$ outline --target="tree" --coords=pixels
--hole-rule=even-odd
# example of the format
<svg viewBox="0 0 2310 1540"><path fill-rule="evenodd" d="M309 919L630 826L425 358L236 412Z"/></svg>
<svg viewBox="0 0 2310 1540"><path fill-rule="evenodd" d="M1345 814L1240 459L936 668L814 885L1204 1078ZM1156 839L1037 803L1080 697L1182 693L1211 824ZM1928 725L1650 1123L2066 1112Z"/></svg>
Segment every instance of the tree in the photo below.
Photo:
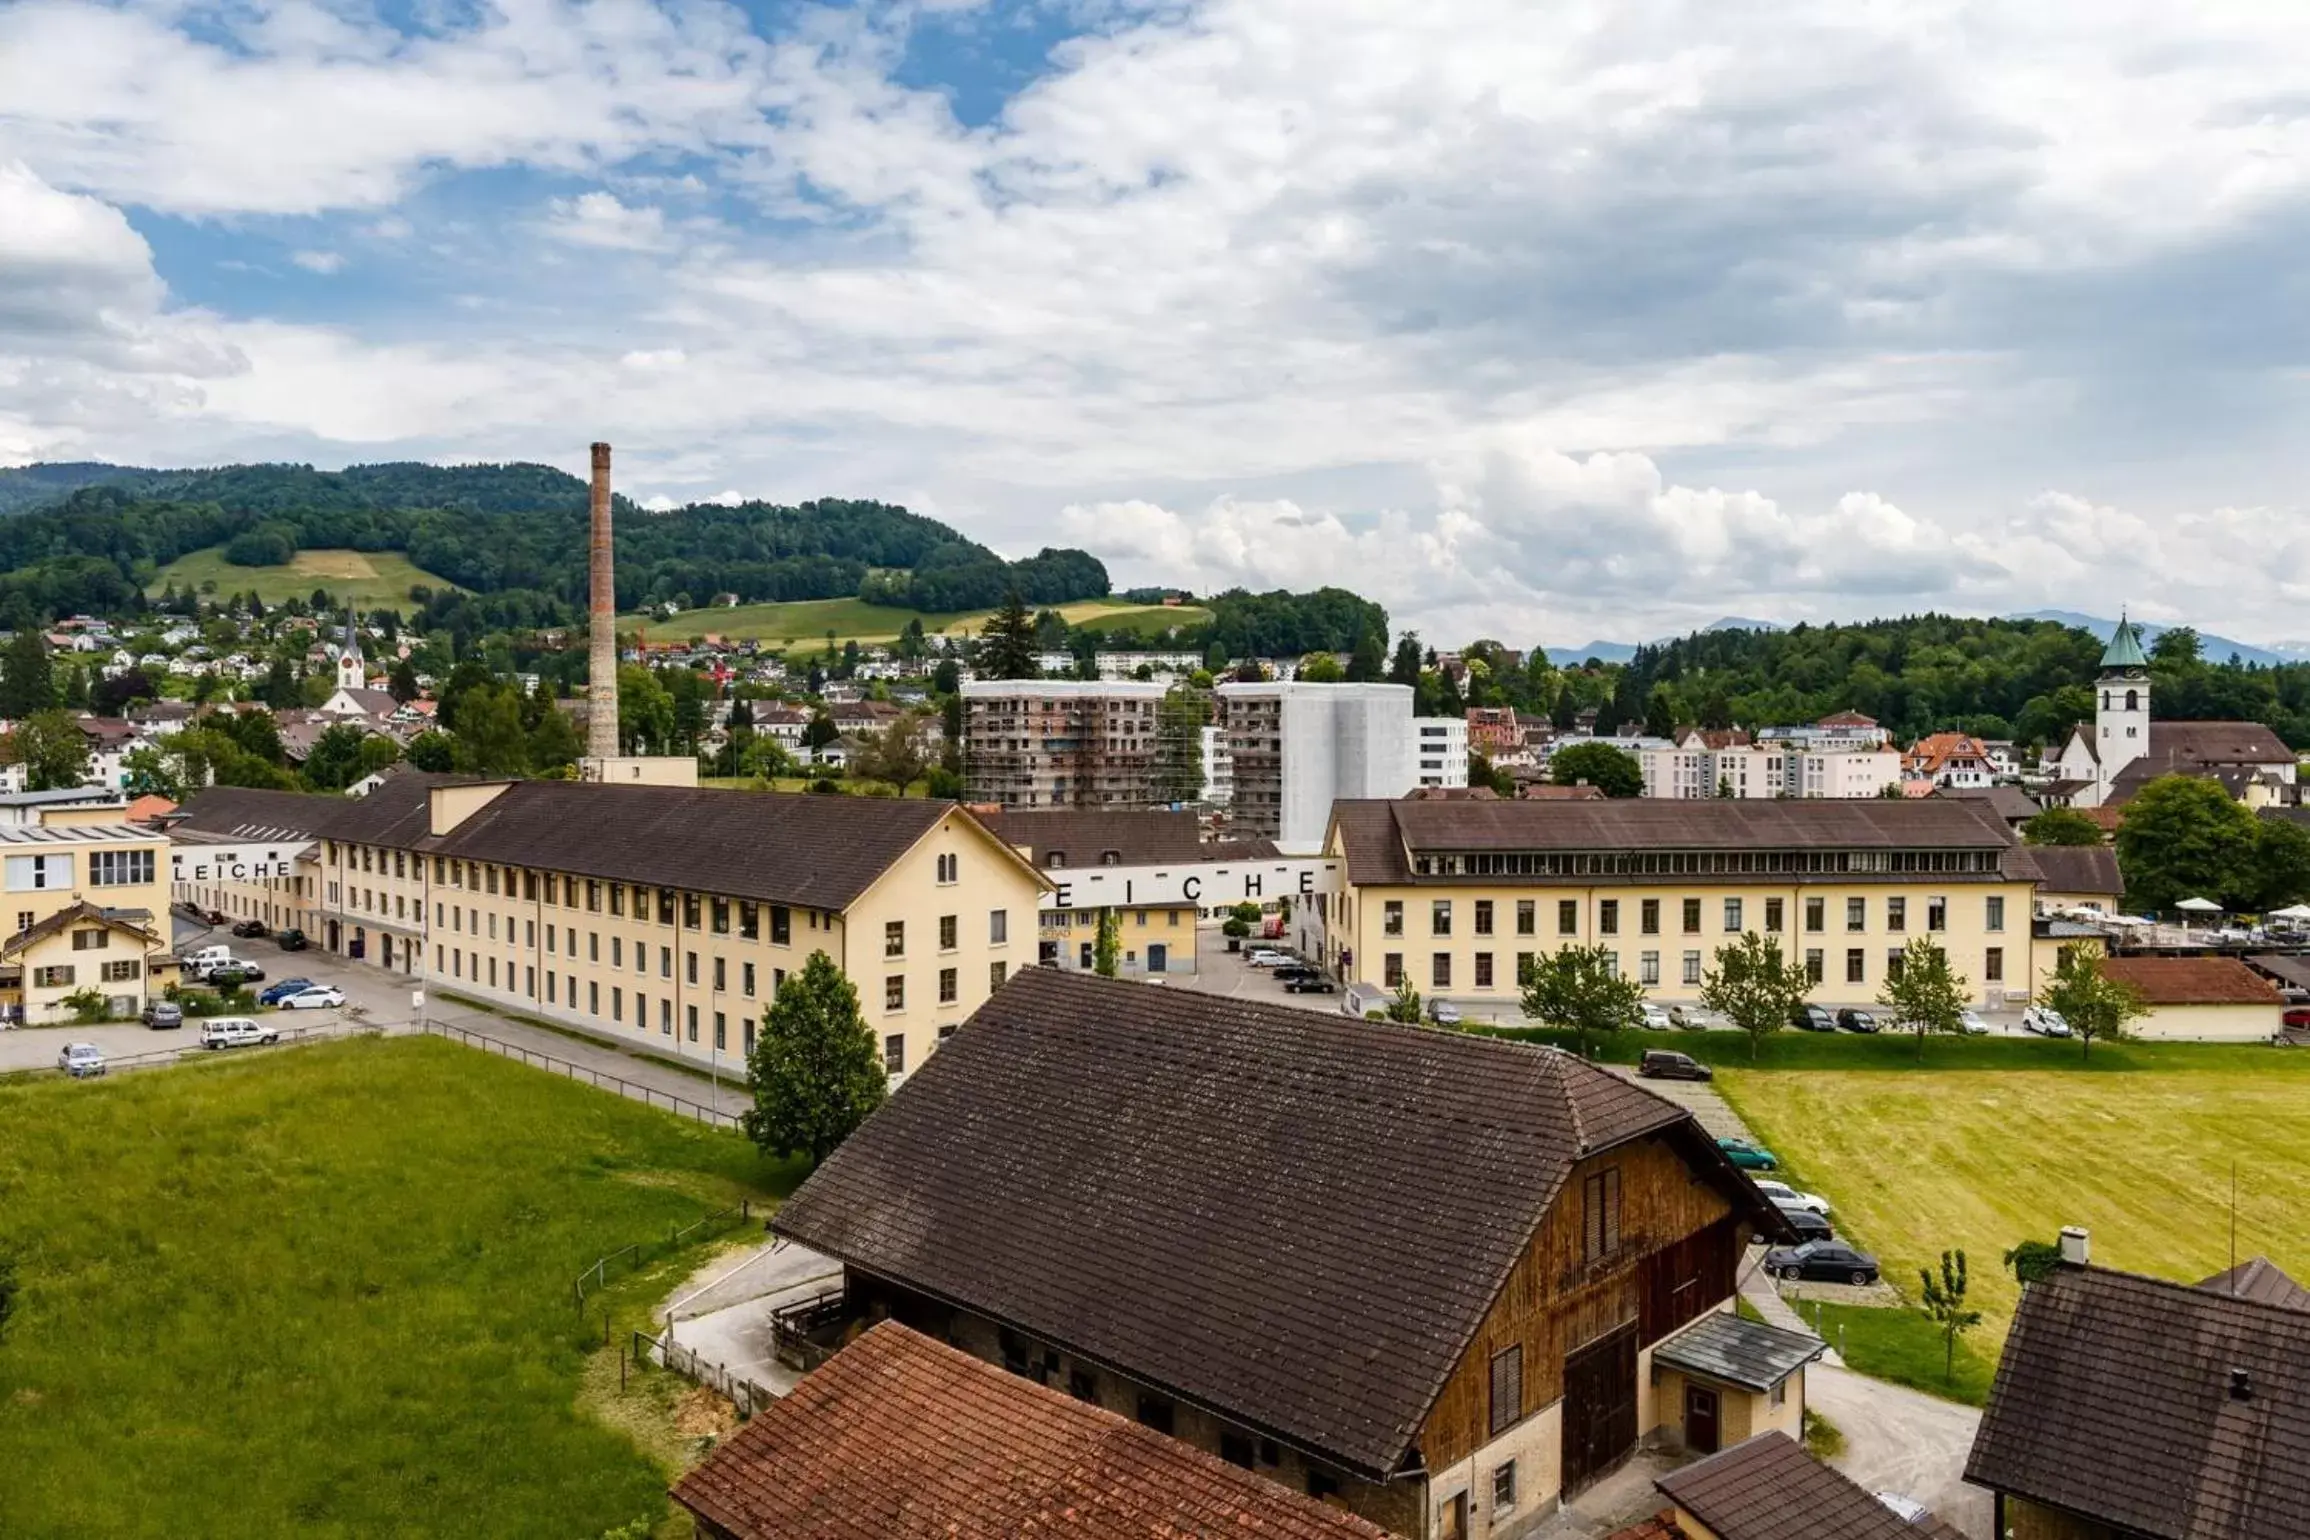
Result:
<svg viewBox="0 0 2310 1540"><path fill-rule="evenodd" d="M953 658L942 658L932 671L932 691L941 696L953 696L959 694L960 680L960 667Z"/></svg>
<svg viewBox="0 0 2310 1540"><path fill-rule="evenodd" d="M1120 957L1120 924L1118 912L1112 906L1103 906L1099 913L1094 949L1094 971L1101 976L1111 978L1117 976Z"/></svg>
<svg viewBox="0 0 2310 1540"><path fill-rule="evenodd" d="M1644 720L1645 731L1648 736L1664 739L1674 739L1677 716L1677 703L1673 693L1666 685L1656 685L1647 697Z"/></svg>
<svg viewBox="0 0 2310 1540"><path fill-rule="evenodd" d="M1388 682L1417 688L1422 670L1423 650L1416 632L1406 632L1397 642L1388 673Z"/></svg>
<svg viewBox="0 0 2310 1540"><path fill-rule="evenodd" d="M1643 767L1635 757L1604 742L1587 741L1556 750L1550 761L1551 779L1558 785L1588 784L1600 788L1606 797L1639 797L1643 790Z"/></svg>
<svg viewBox="0 0 2310 1540"><path fill-rule="evenodd" d="M765 735L757 735L747 744L740 762L740 773L768 781L793 775L796 769L792 755L779 739Z"/></svg>
<svg viewBox="0 0 2310 1540"><path fill-rule="evenodd" d="M802 740L804 747L814 752L833 742L840 735L827 711L822 707L813 713L804 730Z"/></svg>
<svg viewBox="0 0 2310 1540"><path fill-rule="evenodd" d="M1035 624L1017 588L1008 592L1000 608L985 621L975 667L978 677L990 679L1031 679L1039 676Z"/></svg>
<svg viewBox="0 0 2310 1540"><path fill-rule="evenodd" d="M519 693L514 686L502 685L469 691L461 708L456 732L458 768L473 774L485 776L521 776L528 770L528 735L523 726Z"/></svg>
<svg viewBox="0 0 2310 1540"><path fill-rule="evenodd" d="M1979 1324L1983 1318L1981 1311L1966 1308L1968 1277L1965 1251L1958 1249L1944 1251L1941 1256L1939 1279L1928 1269L1920 1268L1922 1313L1937 1325L1945 1343L1945 1381L1954 1381L1954 1346L1961 1335Z"/></svg>
<svg viewBox="0 0 2310 1540"><path fill-rule="evenodd" d="M58 700L52 665L45 639L36 626L26 620L20 621L0 665L0 718L19 720L55 706Z"/></svg>
<svg viewBox="0 0 2310 1540"><path fill-rule="evenodd" d="M1580 1054L1589 1055L1591 1039L1614 1032L1636 1021L1644 995L1642 985L1618 972L1616 954L1601 946L1566 946L1531 959L1520 978L1524 1015L1574 1033Z"/></svg>
<svg viewBox="0 0 2310 1540"><path fill-rule="evenodd" d="M2262 912L2282 908L2310 897L2310 830L2288 819L2257 819L2250 895L2246 897L2247 906Z"/></svg>
<svg viewBox="0 0 2310 1540"><path fill-rule="evenodd" d="M2062 1253L2058 1244L2026 1239L2003 1253L2003 1264L2015 1274L2017 1281L2024 1286L2050 1278L2062 1263Z"/></svg>
<svg viewBox="0 0 2310 1540"><path fill-rule="evenodd" d="M88 745L76 719L62 709L41 710L17 723L13 739L14 754L25 770L27 788L34 791L80 787L88 782Z"/></svg>
<svg viewBox="0 0 2310 1540"><path fill-rule="evenodd" d="M1925 1039L1928 1033L1962 1034L1963 1014L1969 1005L1968 980L1952 968L1946 950L1928 936L1915 936L1904 947L1876 999L1899 1029L1916 1033L1918 1057L1923 1057Z"/></svg>
<svg viewBox="0 0 2310 1540"><path fill-rule="evenodd" d="M149 744L128 750L122 761L125 788L134 796L156 795L175 802L183 802L188 790L181 772L168 754Z"/></svg>
<svg viewBox="0 0 2310 1540"><path fill-rule="evenodd" d="M2084 813L2065 805L2046 809L2023 822L2020 829L2024 843L2033 846L2060 846L2089 847L2102 843L2103 835L2100 826Z"/></svg>
<svg viewBox="0 0 2310 1540"><path fill-rule="evenodd" d="M2180 670L2200 663L2202 658L2202 639L2194 627L2178 626L2165 631L2150 645L2149 654L2152 664L2160 670Z"/></svg>
<svg viewBox="0 0 2310 1540"><path fill-rule="evenodd" d="M1805 1003L1813 986L1809 975L1800 961L1784 957L1778 942L1756 931L1747 931L1734 941L1715 950L1716 967L1704 974L1701 1001L1750 1035L1752 1063L1763 1037L1788 1025L1797 1009Z"/></svg>
<svg viewBox="0 0 2310 1540"><path fill-rule="evenodd" d="M619 669L619 738L627 753L667 755L675 745L674 703L670 694L651 669L635 665L622 665Z"/></svg>
<svg viewBox="0 0 2310 1540"><path fill-rule="evenodd" d="M365 774L362 753L365 740L371 735L362 728L348 723L338 723L328 727L317 737L308 753L304 767L305 779L315 790L341 791Z"/></svg>
<svg viewBox="0 0 2310 1540"><path fill-rule="evenodd" d="M246 755L265 764L277 766L283 762L284 754L276 717L268 710L254 709L216 713L207 719L208 724L236 744Z"/></svg>
<svg viewBox="0 0 2310 1540"><path fill-rule="evenodd" d="M456 742L449 734L435 730L426 730L413 737L406 750L406 759L414 769L435 774L451 773L456 767Z"/></svg>
<svg viewBox="0 0 2310 1540"><path fill-rule="evenodd" d="M742 1117L745 1130L759 1147L782 1158L801 1152L816 1166L885 1101L889 1083L875 1041L862 1016L855 987L822 949L786 980L764 1012L761 1031L748 1064L756 1104Z"/></svg>
<svg viewBox="0 0 2310 1540"><path fill-rule="evenodd" d="M529 733L528 761L537 773L548 775L572 765L584 754L584 746L569 712L548 701Z"/></svg>
<svg viewBox="0 0 2310 1540"><path fill-rule="evenodd" d="M1375 682L1381 678L1387 664L1383 633L1375 627L1363 626L1356 631L1346 674L1349 682Z"/></svg>
<svg viewBox="0 0 2310 1540"><path fill-rule="evenodd" d="M1310 683L1337 683L1346 681L1346 671L1334 655L1328 652L1309 654L1301 663L1296 676L1298 680Z"/></svg>
<svg viewBox="0 0 2310 1540"><path fill-rule="evenodd" d="M1423 1020L1424 1008L1421 995L1407 974L1400 979L1397 989L1383 1008L1384 1018L1398 1023L1417 1025Z"/></svg>
<svg viewBox="0 0 2310 1540"><path fill-rule="evenodd" d="M2072 942L2060 947L2055 970L2048 975L2043 1002L2063 1017L2081 1043L2081 1057L2089 1057L2093 1040L2121 1041L2130 1023L2147 1015L2147 1004L2132 986L2102 973L2096 947Z"/></svg>
<svg viewBox="0 0 2310 1540"><path fill-rule="evenodd" d="M396 660L388 676L388 691L397 703L406 704L419 698L422 692L417 679L417 672L411 658L403 657Z"/></svg>
<svg viewBox="0 0 2310 1540"><path fill-rule="evenodd" d="M1507 770L1496 767L1487 755L1480 750L1471 749L1468 757L1467 780L1470 788L1488 788L1503 798L1513 798L1516 794L1516 784L1514 778Z"/></svg>
<svg viewBox="0 0 2310 1540"><path fill-rule="evenodd" d="M2218 781L2171 774L2148 782L2126 806L2117 835L2117 852L2129 902L2146 909L2168 909L2183 898L2202 896L2228 905L2251 896L2257 821L2253 813L2233 801Z"/></svg>
<svg viewBox="0 0 2310 1540"><path fill-rule="evenodd" d="M137 667L131 667L111 676L98 679L91 687L91 707L101 715L117 716L132 702L157 700L161 695L160 688L145 671Z"/></svg>
<svg viewBox="0 0 2310 1540"><path fill-rule="evenodd" d="M890 783L903 795L912 784L926 773L931 763L922 725L918 718L906 717L880 732L867 735L864 748L851 768L852 774Z"/></svg>

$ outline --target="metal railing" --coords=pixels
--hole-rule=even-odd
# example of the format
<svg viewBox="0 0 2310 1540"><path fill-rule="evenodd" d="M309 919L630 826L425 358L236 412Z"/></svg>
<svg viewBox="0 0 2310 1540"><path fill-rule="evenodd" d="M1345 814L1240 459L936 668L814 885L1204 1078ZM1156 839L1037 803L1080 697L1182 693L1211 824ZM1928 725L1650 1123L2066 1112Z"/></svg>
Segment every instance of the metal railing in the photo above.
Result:
<svg viewBox="0 0 2310 1540"><path fill-rule="evenodd" d="M553 1072L720 1128L740 1131L742 1125L739 1113L722 1110L670 1092L515 1043L455 1025L428 1019L421 1029L429 1035L437 1035Z"/></svg>
<svg viewBox="0 0 2310 1540"><path fill-rule="evenodd" d="M207 1049L197 1040L170 1047L134 1054L105 1057L103 1074L170 1067L188 1060L203 1061L228 1054L237 1058L263 1049L295 1046L354 1036L384 1036L386 1027L361 1021L349 1021L341 1023L280 1029L277 1042L266 1044L247 1044L231 1049ZM68 1072L58 1064L0 1070L0 1080L67 1078Z"/></svg>
<svg viewBox="0 0 2310 1540"><path fill-rule="evenodd" d="M772 1333L774 1352L780 1364L804 1374L818 1367L837 1350L832 1345L816 1340L812 1334L843 1319L848 1304L845 1289L839 1286L772 1310Z"/></svg>
<svg viewBox="0 0 2310 1540"><path fill-rule="evenodd" d="M691 1381L711 1389L731 1401L741 1418L748 1418L772 1403L777 1397L768 1388L731 1372L725 1365L710 1361L673 1340L671 1332L660 1338L638 1330L633 1333L630 1350L636 1364L653 1361Z"/></svg>
<svg viewBox="0 0 2310 1540"><path fill-rule="evenodd" d="M751 1222L751 1199L743 1199L738 1203L713 1212L682 1226L670 1227L668 1236L662 1243L655 1240L633 1243L605 1255L579 1273L573 1283L574 1304L582 1310L588 1291L588 1278L592 1279L592 1290L597 1291L606 1286L606 1268L614 1262L639 1267L648 1259L676 1250L690 1239L711 1228L727 1228Z"/></svg>

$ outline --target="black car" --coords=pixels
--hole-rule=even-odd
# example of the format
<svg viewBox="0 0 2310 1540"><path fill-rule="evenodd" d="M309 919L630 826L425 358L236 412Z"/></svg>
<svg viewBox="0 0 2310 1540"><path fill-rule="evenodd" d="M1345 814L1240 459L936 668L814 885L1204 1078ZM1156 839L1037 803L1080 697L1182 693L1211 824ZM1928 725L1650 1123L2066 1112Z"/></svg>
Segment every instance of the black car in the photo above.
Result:
<svg viewBox="0 0 2310 1540"><path fill-rule="evenodd" d="M1864 1034L1875 1034L1881 1030L1878 1020L1870 1011L1857 1008L1845 1008L1838 1011L1836 1018L1837 1025L1847 1031Z"/></svg>
<svg viewBox="0 0 2310 1540"><path fill-rule="evenodd" d="M1287 993L1333 993L1337 991L1334 982L1316 970L1302 970L1299 974L1285 981L1284 988Z"/></svg>
<svg viewBox="0 0 2310 1540"><path fill-rule="evenodd" d="M1713 1073L1709 1066L1701 1064L1685 1053L1668 1050L1646 1050L1641 1058L1637 1071L1641 1077L1701 1081L1713 1080Z"/></svg>
<svg viewBox="0 0 2310 1540"><path fill-rule="evenodd" d="M1295 981L1317 976L1318 970L1304 963L1287 963L1271 969L1271 976L1279 982L1288 984Z"/></svg>
<svg viewBox="0 0 2310 1540"><path fill-rule="evenodd" d="M227 965L212 969L202 978L203 982L219 990L230 990L246 984L263 982L267 976L262 968L252 964L236 961Z"/></svg>
<svg viewBox="0 0 2310 1540"><path fill-rule="evenodd" d="M231 935L240 938L261 938L269 934L269 928L264 922L252 918L235 924L231 929Z"/></svg>
<svg viewBox="0 0 2310 1540"><path fill-rule="evenodd" d="M1776 1247L1767 1252L1764 1263L1768 1275L1779 1278L1863 1285L1878 1282L1880 1268L1875 1258L1842 1243L1831 1240L1817 1240L1790 1247Z"/></svg>
<svg viewBox="0 0 2310 1540"><path fill-rule="evenodd" d="M1800 1243L1830 1241L1833 1237L1833 1227L1827 1218L1812 1209L1776 1200L1775 1205L1788 1225L1796 1234Z"/></svg>
<svg viewBox="0 0 2310 1540"><path fill-rule="evenodd" d="M1792 1013L1791 1026L1801 1030L1826 1032L1835 1031L1836 1020L1826 1008L1816 1005L1799 1005Z"/></svg>
<svg viewBox="0 0 2310 1540"><path fill-rule="evenodd" d="M309 941L301 929L289 928L278 933L277 942L282 950L292 952L308 949Z"/></svg>

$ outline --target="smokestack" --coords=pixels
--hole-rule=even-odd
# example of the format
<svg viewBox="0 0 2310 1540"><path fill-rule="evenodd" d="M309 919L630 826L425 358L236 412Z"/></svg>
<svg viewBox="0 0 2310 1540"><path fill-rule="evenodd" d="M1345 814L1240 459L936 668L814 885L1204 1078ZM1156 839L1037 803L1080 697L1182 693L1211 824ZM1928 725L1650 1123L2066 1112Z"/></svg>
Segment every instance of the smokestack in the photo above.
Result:
<svg viewBox="0 0 2310 1540"><path fill-rule="evenodd" d="M610 465L611 445L598 441L591 448L589 667L587 755L600 761L619 754L617 666Z"/></svg>

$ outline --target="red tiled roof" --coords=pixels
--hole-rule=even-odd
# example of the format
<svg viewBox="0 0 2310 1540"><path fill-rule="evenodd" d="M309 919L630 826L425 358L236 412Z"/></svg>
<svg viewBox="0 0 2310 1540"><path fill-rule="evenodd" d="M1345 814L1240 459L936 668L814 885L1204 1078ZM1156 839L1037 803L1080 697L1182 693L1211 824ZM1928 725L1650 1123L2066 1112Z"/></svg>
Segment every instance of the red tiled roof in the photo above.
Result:
<svg viewBox="0 0 2310 1540"><path fill-rule="evenodd" d="M888 1321L862 1336L751 1421L673 1487L673 1499L710 1525L745 1540L891 1540L895 1537L1001 1540L1032 1534L1087 1540L1382 1540L1384 1530L1122 1417L998 1368Z"/></svg>
<svg viewBox="0 0 2310 1540"><path fill-rule="evenodd" d="M2233 957L2104 957L2097 962L2103 976L2132 986L2149 1005L2280 1005L2281 998L2274 984Z"/></svg>
<svg viewBox="0 0 2310 1540"><path fill-rule="evenodd" d="M1915 1540L1918 1531L1846 1476L1808 1454L1785 1434L1776 1431L1761 1434L1657 1479L1656 1486L1721 1540Z"/></svg>

